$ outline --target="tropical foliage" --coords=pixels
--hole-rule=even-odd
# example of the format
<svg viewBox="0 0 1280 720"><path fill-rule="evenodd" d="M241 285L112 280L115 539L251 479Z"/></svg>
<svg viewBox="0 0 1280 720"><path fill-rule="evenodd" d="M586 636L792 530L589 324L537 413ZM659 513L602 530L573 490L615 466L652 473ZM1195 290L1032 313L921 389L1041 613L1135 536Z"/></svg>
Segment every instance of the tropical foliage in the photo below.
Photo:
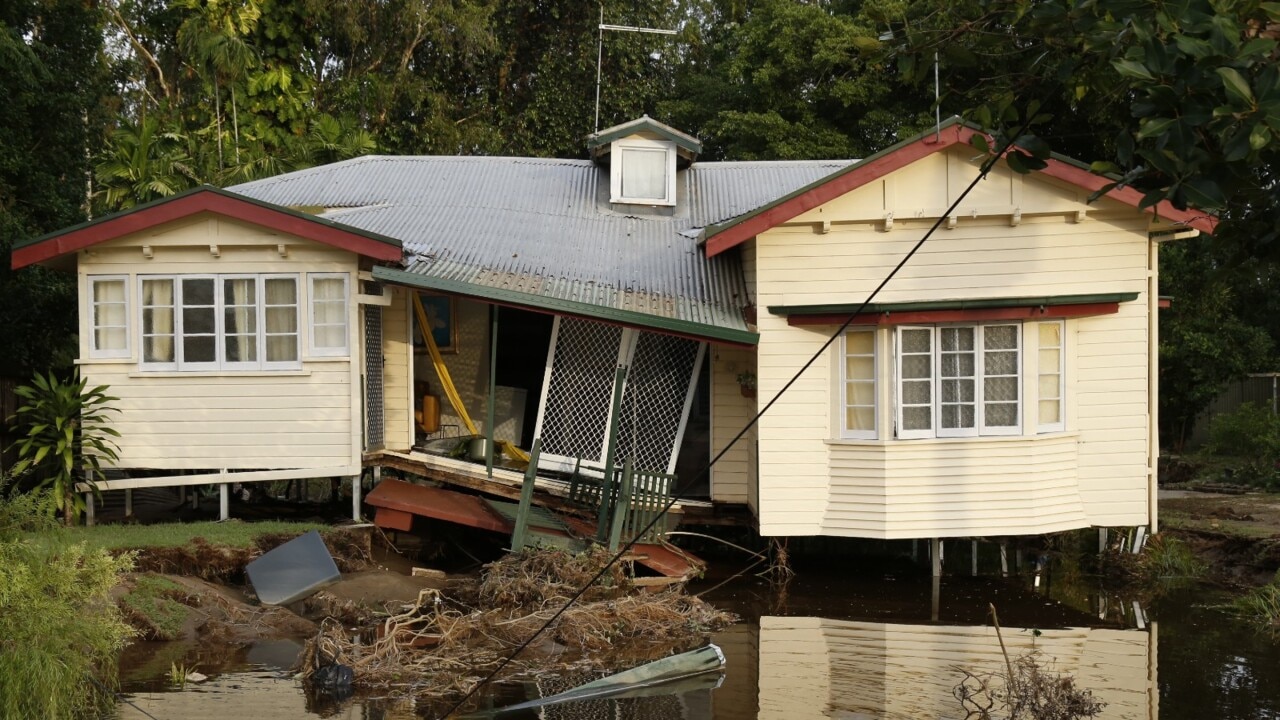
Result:
<svg viewBox="0 0 1280 720"><path fill-rule="evenodd" d="M15 391L22 401L11 421L18 440L14 443L18 459L11 471L17 478L29 473L36 479L36 488L51 488L54 509L61 511L67 524L71 524L84 508L84 502L75 490L76 483L82 480L92 483L103 476L103 466L118 459L118 448L112 439L121 434L109 425L110 403L118 399L106 394L107 386L87 387L87 380L74 375L70 381L64 381L51 374L36 374L31 385L20 386Z"/></svg>

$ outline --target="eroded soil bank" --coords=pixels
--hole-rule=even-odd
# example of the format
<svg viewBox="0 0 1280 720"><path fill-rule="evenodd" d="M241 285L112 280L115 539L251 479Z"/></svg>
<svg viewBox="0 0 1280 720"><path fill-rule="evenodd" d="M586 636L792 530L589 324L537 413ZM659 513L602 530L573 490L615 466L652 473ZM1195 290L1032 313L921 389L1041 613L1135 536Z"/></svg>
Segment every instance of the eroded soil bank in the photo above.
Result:
<svg viewBox="0 0 1280 720"><path fill-rule="evenodd" d="M245 580L244 565L290 536L260 538L249 548L225 547L197 540L179 548L138 549L137 568L115 591L116 601L139 633L139 641L122 657L123 679L165 677L169 685L217 673L244 661L241 655L268 647L295 656L287 663L307 685L318 669L338 665L352 668L355 693L411 696L421 703L445 705L457 699L492 670L594 576L609 555L601 551L574 556L554 549L507 555L475 572L453 575L425 568L386 544L376 531L367 528L329 531L322 535L343 574L341 581L288 607L261 606ZM611 672L704 644L709 633L732 622L732 617L687 594L681 585L653 590L633 584L630 562L608 571L564 617L501 674L505 680L557 672ZM312 687L322 695L350 696L346 688Z"/></svg>

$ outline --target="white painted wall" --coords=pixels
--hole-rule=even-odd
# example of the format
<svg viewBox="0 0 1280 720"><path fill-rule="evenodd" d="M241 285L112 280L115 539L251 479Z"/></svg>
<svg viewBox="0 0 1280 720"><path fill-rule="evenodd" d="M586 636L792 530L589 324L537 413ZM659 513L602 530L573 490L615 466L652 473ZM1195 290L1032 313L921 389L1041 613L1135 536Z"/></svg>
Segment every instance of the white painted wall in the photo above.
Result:
<svg viewBox="0 0 1280 720"><path fill-rule="evenodd" d="M959 209L955 229L940 229L875 300L881 303L1107 293L1138 293L1138 300L1122 304L1119 313L1067 321L1067 432L1035 435L1035 337L1024 331L1023 437L945 441L892 439L891 330L880 331L880 441L838 441L834 407L836 367L834 353L814 364L759 424L759 520L763 535L830 535L880 538L969 536L1038 533L1092 525L1138 525L1148 523L1152 427L1148 412L1150 361L1148 338L1148 217L1108 200L1087 206L1084 192L1037 176L1024 177L1001 170ZM770 399L826 340L836 327L792 327L768 306L860 303L905 255L975 170L968 151L958 150L929 157L758 236L751 248L761 338L758 350L759 399ZM884 231L887 213L894 214L893 230Z"/></svg>

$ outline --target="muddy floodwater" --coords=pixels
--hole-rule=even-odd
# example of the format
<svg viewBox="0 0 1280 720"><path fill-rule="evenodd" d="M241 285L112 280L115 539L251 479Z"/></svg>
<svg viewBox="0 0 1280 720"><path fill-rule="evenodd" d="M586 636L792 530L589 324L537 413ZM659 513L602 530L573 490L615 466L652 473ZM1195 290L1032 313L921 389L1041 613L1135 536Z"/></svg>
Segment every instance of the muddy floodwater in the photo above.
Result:
<svg viewBox="0 0 1280 720"><path fill-rule="evenodd" d="M951 692L966 670L979 675L1000 670L1004 661L986 608L996 604L1010 654L1034 651L1055 670L1068 672L1107 705L1099 717L1109 720L1256 720L1280 716L1280 644L1257 634L1221 609L1230 597L1205 586L1169 590L1148 601L1105 593L1088 583L1049 576L1001 579L945 578L936 589L928 577L860 577L804 572L781 591L754 579L714 589L706 597L744 620L712 637L727 655L727 673L679 694L574 703L500 717L583 720L600 718L718 720L743 719L959 719L965 716ZM116 718L172 720L329 717L397 720L433 716L397 698L359 698L340 701L308 696L287 672L301 644L274 640L234 650L163 643L136 645L122 658L122 687L131 704L120 704ZM582 678L547 677L533 682L495 687L481 699L481 707L497 707L561 691ZM194 666L210 680L175 689L168 677L174 664Z"/></svg>

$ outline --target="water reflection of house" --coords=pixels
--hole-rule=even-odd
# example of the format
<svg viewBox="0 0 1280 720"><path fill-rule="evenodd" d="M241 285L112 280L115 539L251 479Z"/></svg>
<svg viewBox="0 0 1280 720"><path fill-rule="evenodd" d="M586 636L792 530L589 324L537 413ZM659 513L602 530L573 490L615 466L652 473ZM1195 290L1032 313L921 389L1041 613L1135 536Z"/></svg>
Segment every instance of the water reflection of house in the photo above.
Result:
<svg viewBox="0 0 1280 720"><path fill-rule="evenodd" d="M463 157L364 157L220 190L205 188L16 246L13 266L43 263L79 272L82 373L120 398L121 467L160 476L116 482L115 488L359 475L365 465L400 467L475 490L511 495L520 475L414 450L424 438L460 433L464 413L443 401L444 369L480 433L526 447L540 436L547 470L608 461L609 447L647 469L690 476L739 431L764 399L778 392L979 172L969 128L955 121L858 162L696 162L699 141L646 117L590 136L587 160ZM1056 157L1043 172L1023 176L1000 164L886 290L696 490L716 504L749 506L761 534L886 538L1018 535L1082 527L1154 524L1157 247L1181 228L1212 228L1204 217L1166 206L1138 210L1139 194L1126 189L1086 202L1104 180ZM437 367L415 350L413 296L435 293L432 332L447 351Z"/></svg>
<svg viewBox="0 0 1280 720"><path fill-rule="evenodd" d="M1000 672L1005 664L994 630L988 626L953 626L844 621L812 617L761 617L757 635L749 630L721 640L732 668L724 686L714 694L715 718L754 717L756 697L760 720L840 719L845 720L947 720L964 718L951 691L962 678L958 666L977 672ZM1040 630L1005 628L1002 634L1011 656L1035 650L1058 671L1067 673L1107 705L1100 717L1106 720L1157 720L1159 695L1156 680L1156 630L1153 624L1148 631L1078 628ZM735 663L757 662L758 694L755 698L740 680L734 686Z"/></svg>

